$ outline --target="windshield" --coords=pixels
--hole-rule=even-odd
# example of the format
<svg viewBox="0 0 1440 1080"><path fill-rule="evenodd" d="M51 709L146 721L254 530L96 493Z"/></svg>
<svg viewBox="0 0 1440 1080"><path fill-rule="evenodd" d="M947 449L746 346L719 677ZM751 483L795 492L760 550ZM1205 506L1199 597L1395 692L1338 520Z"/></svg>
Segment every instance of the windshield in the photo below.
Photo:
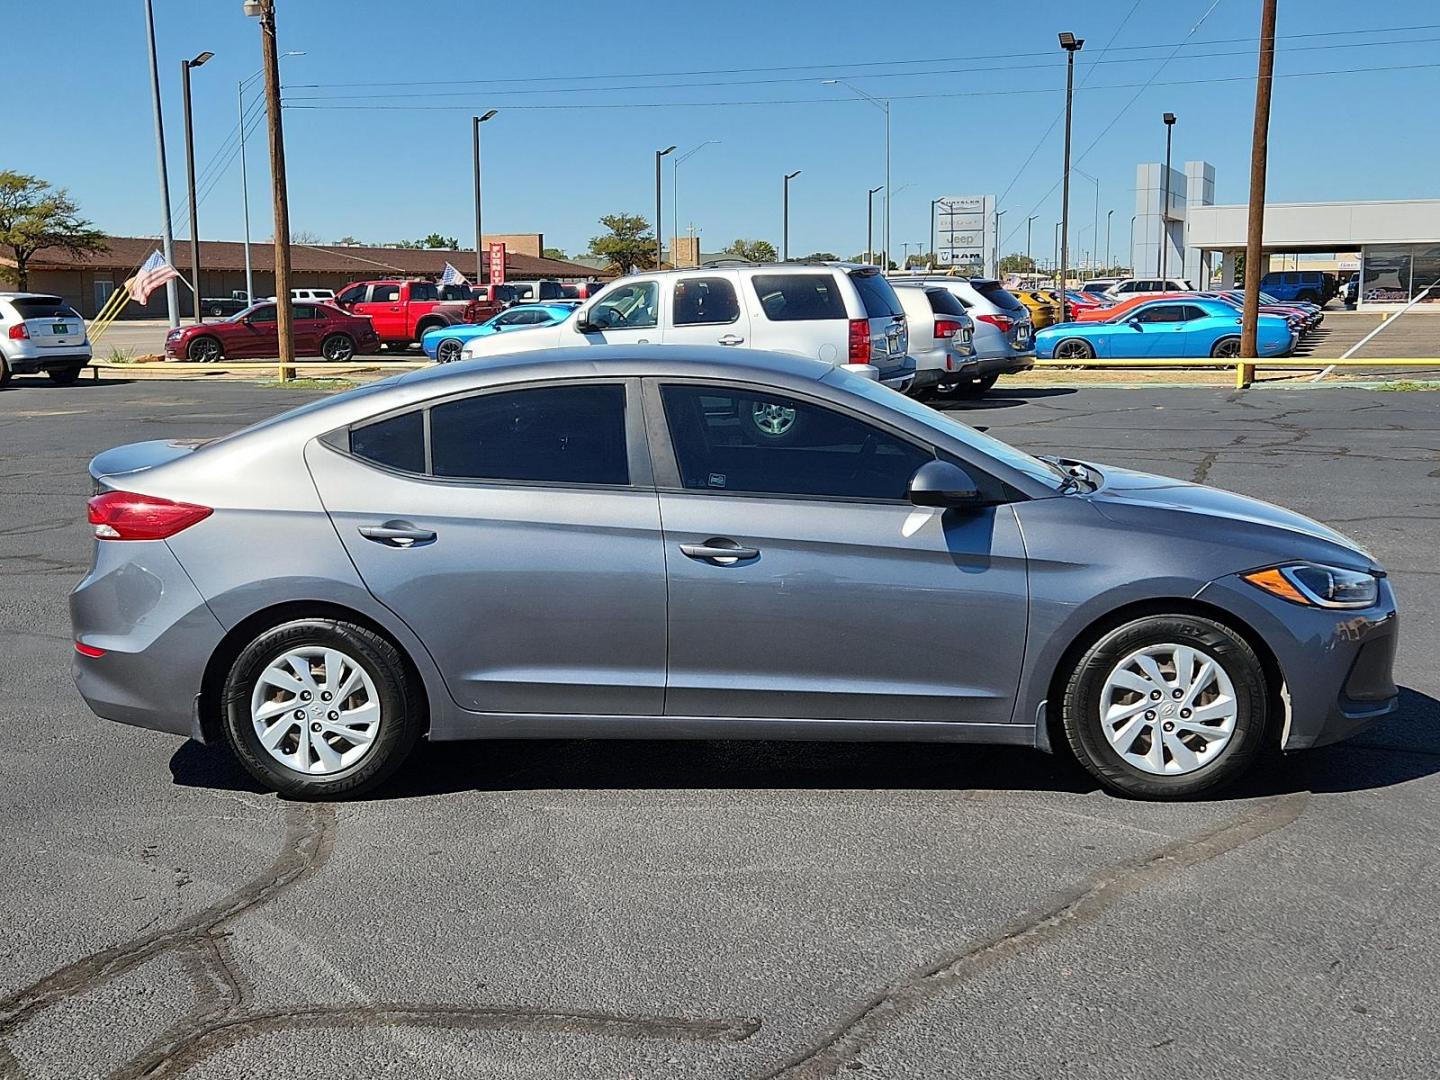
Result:
<svg viewBox="0 0 1440 1080"><path fill-rule="evenodd" d="M824 381L919 421L934 430L957 440L981 454L999 462L1054 490L1058 490L1070 477L1060 467L1028 454L973 428L873 380L837 368L824 377Z"/></svg>

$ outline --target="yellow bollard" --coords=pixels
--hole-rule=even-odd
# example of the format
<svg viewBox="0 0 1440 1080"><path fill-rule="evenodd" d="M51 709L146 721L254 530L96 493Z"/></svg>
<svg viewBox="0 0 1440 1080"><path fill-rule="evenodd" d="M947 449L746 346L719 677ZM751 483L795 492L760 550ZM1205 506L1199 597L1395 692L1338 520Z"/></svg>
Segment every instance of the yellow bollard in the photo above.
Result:
<svg viewBox="0 0 1440 1080"><path fill-rule="evenodd" d="M1237 362L1235 369L1236 376L1235 387L1238 390L1247 389L1254 377L1254 365L1242 362Z"/></svg>

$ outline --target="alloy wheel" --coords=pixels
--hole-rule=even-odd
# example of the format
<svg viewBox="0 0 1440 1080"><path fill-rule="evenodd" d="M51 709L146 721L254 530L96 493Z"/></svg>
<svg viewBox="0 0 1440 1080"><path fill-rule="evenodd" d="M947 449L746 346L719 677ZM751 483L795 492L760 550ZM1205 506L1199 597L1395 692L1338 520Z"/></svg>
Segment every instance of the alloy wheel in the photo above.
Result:
<svg viewBox="0 0 1440 1080"><path fill-rule="evenodd" d="M438 363L448 363L458 361L461 357L463 345L460 341L452 338L448 338L441 341L437 346L436 357Z"/></svg>
<svg viewBox="0 0 1440 1080"><path fill-rule="evenodd" d="M382 721L379 693L369 673L353 658L341 650L324 646L304 646L281 653L265 667L257 679L251 698L251 721L261 746L275 761L296 772L308 775L329 775L349 769L365 757L374 743Z"/></svg>
<svg viewBox="0 0 1440 1080"><path fill-rule="evenodd" d="M1241 341L1237 338L1227 338L1216 344L1214 351L1215 358L1230 359L1239 357L1241 349Z"/></svg>
<svg viewBox="0 0 1440 1080"><path fill-rule="evenodd" d="M1057 344L1054 355L1056 359L1078 361L1092 359L1092 352L1086 343L1078 339L1068 339Z"/></svg>
<svg viewBox="0 0 1440 1080"><path fill-rule="evenodd" d="M1107 676L1100 699L1100 727L1114 751L1130 766L1152 775L1177 776L1196 772L1218 759L1234 735L1239 710L1232 678L1215 658L1196 646L1166 643L1139 648L1119 661Z"/></svg>
<svg viewBox="0 0 1440 1080"><path fill-rule="evenodd" d="M785 435L795 423L796 415L795 409L772 403L754 402L751 409L751 418L754 425L761 433L772 438Z"/></svg>
<svg viewBox="0 0 1440 1080"><path fill-rule="evenodd" d="M201 337L191 342L187 351L190 360L197 362L208 363L218 361L220 354L220 346L213 338Z"/></svg>
<svg viewBox="0 0 1440 1080"><path fill-rule="evenodd" d="M322 348L323 354L328 361L337 362L349 361L354 355L354 346L350 339L341 335L335 335L325 341Z"/></svg>

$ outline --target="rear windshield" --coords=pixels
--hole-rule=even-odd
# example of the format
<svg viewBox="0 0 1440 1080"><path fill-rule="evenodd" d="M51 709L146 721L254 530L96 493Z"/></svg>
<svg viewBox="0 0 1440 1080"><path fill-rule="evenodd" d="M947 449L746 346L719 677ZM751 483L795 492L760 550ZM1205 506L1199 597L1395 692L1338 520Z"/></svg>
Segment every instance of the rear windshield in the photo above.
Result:
<svg viewBox="0 0 1440 1080"><path fill-rule="evenodd" d="M964 306L954 294L944 289L935 289L926 291L932 311L937 314L953 316L962 316L966 314L966 310Z"/></svg>
<svg viewBox="0 0 1440 1080"><path fill-rule="evenodd" d="M872 318L901 315L903 311L898 298L889 282L877 272L855 271L850 276L860 295L868 316Z"/></svg>
<svg viewBox="0 0 1440 1080"><path fill-rule="evenodd" d="M50 318L79 318L78 314L60 297L29 297L12 299L11 303L23 320Z"/></svg>
<svg viewBox="0 0 1440 1080"><path fill-rule="evenodd" d="M807 273L803 274L757 274L752 279L752 284L766 316L771 321L843 320L847 318L844 302L835 287L834 279L828 274Z"/></svg>
<svg viewBox="0 0 1440 1080"><path fill-rule="evenodd" d="M1016 298L997 282L992 281L972 282L971 285L980 295L1000 309L1021 312L1025 311L1024 307Z"/></svg>

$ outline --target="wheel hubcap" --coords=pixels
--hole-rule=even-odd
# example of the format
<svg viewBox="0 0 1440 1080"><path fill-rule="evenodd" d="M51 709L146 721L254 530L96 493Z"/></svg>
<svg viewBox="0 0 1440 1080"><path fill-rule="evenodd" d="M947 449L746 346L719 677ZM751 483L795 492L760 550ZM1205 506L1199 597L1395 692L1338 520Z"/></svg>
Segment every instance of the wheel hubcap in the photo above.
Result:
<svg viewBox="0 0 1440 1080"><path fill-rule="evenodd" d="M782 435L789 430L795 421L796 413L794 409L771 403L755 403L752 409L752 419L757 429L768 435L775 436Z"/></svg>
<svg viewBox="0 0 1440 1080"><path fill-rule="evenodd" d="M381 725L379 696L372 678L351 656L333 648L310 646L290 650L275 658L260 674L252 695L251 720L261 745L273 759L291 770L309 775L330 775L355 765L369 752Z"/></svg>
<svg viewBox="0 0 1440 1080"><path fill-rule="evenodd" d="M1100 725L1108 742L1128 765L1153 775L1182 775L1198 771L1217 759L1232 739L1238 713L1233 682L1216 658L1193 646L1168 643L1141 648L1122 659L1109 673L1100 699Z"/></svg>

